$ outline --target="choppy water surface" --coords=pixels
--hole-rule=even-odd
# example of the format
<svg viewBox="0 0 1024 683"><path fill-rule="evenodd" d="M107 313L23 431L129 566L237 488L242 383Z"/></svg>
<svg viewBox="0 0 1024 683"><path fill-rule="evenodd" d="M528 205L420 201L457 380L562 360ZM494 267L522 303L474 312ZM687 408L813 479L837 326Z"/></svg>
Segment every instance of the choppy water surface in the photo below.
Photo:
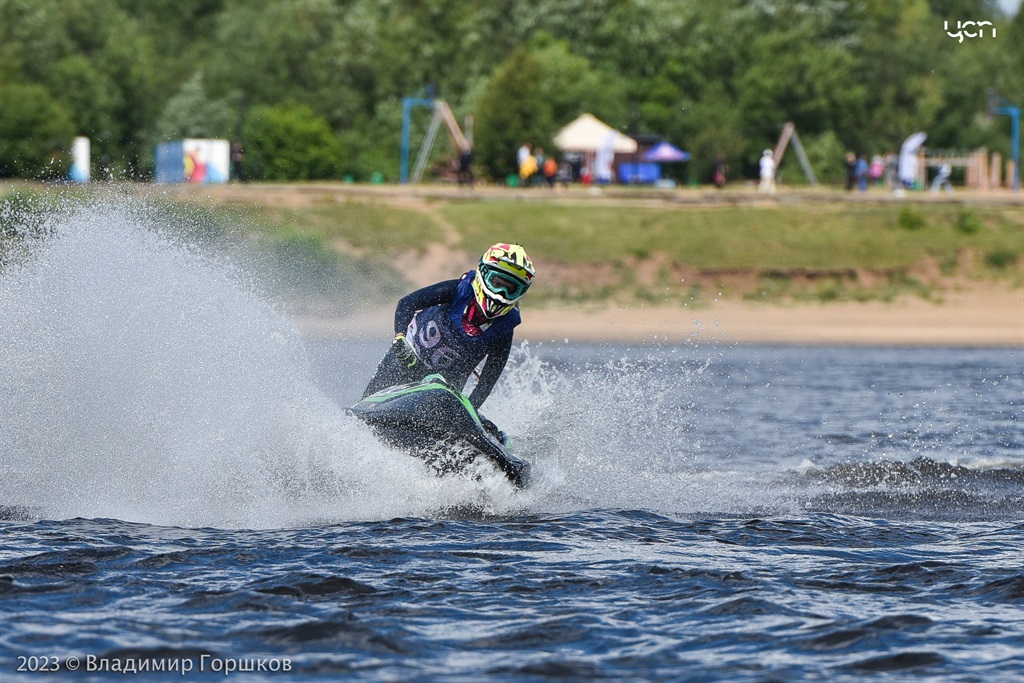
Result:
<svg viewBox="0 0 1024 683"><path fill-rule="evenodd" d="M151 677L230 677L251 680L693 680L742 681L849 680L1020 681L1024 672L1024 352L1020 349L885 349L722 346L698 338L630 347L551 344L520 347L484 411L512 434L519 451L535 464L535 485L515 494L500 476L432 478L417 460L382 446L340 409L355 399L387 341L304 340L232 267L153 226L146 213L107 202L52 214L29 253L2 263L0 283L0 679L118 680L137 669L161 669Z"/></svg>

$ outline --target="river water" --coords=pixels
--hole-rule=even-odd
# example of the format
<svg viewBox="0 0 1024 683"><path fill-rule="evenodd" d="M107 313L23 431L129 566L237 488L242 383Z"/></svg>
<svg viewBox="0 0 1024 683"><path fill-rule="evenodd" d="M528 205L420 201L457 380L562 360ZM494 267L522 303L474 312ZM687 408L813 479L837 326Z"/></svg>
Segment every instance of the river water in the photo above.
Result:
<svg viewBox="0 0 1024 683"><path fill-rule="evenodd" d="M1024 349L981 349L736 346L689 342L627 346L566 344L520 345L484 411L512 435L515 450L534 464L534 482L520 493L485 466L470 476L432 477L419 461L382 445L342 410L356 398L388 340L305 339L228 266L156 230L139 229L140 216L98 205L54 220L31 254L5 264L0 281L0 680L123 680L136 672L150 679L507 681L582 680L746 681L850 681L873 677L919 681L1021 681L1024 664Z"/></svg>

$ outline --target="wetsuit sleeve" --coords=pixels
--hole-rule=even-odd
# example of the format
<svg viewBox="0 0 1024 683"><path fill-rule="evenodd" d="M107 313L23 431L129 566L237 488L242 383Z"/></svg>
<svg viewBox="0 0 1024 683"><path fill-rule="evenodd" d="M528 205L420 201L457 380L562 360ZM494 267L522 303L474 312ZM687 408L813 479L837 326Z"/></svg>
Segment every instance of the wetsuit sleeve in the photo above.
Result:
<svg viewBox="0 0 1024 683"><path fill-rule="evenodd" d="M394 319L395 334L404 333L416 312L440 304L452 301L455 297L459 279L440 282L415 291L402 298L397 304Z"/></svg>
<svg viewBox="0 0 1024 683"><path fill-rule="evenodd" d="M478 410L490 393L501 375L507 362L513 342L513 337L511 333L502 339L497 341L488 352L483 368L476 386L469 397L471 404Z"/></svg>

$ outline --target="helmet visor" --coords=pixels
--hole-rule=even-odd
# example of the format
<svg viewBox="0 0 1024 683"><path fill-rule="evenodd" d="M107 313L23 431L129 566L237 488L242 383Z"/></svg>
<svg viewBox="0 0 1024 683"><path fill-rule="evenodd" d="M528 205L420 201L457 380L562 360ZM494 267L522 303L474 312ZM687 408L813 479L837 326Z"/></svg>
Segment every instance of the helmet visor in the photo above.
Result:
<svg viewBox="0 0 1024 683"><path fill-rule="evenodd" d="M523 296L529 287L530 283L504 270L482 263L479 268L484 283L487 289L499 296L511 302L517 300Z"/></svg>

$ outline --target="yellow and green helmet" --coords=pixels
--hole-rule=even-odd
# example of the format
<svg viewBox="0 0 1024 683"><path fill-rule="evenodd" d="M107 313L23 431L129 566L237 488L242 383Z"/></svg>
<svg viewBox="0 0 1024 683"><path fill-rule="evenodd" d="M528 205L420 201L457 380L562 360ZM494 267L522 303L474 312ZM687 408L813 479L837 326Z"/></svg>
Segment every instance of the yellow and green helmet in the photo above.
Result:
<svg viewBox="0 0 1024 683"><path fill-rule="evenodd" d="M491 246L480 259L472 285L476 302L487 318L495 318L511 311L529 288L536 272L532 261L522 246L518 244L497 243Z"/></svg>

